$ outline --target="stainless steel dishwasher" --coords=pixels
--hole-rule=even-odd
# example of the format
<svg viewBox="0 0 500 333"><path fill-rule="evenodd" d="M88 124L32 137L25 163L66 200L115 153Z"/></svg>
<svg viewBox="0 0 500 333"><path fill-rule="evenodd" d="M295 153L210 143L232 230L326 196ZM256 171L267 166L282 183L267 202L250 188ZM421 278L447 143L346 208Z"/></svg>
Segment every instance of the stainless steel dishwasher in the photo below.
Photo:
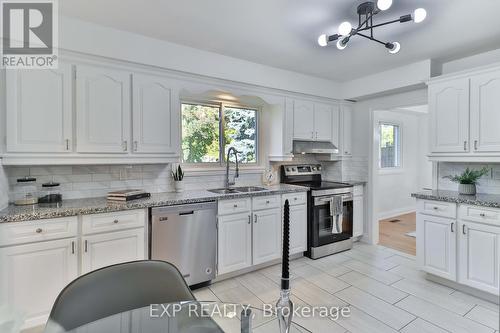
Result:
<svg viewBox="0 0 500 333"><path fill-rule="evenodd" d="M152 208L151 213L151 259L163 260L174 264L180 271L189 285L197 284L215 279L217 238L216 213L216 202L210 202L202 203Z"/></svg>

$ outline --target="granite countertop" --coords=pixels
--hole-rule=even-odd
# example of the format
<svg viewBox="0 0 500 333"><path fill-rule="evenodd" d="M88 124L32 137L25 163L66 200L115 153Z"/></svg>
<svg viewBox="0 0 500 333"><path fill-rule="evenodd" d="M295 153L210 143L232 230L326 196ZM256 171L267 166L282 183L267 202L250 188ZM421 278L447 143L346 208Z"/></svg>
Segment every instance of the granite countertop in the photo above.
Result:
<svg viewBox="0 0 500 333"><path fill-rule="evenodd" d="M485 194L479 193L475 195L462 195L455 191L437 190L429 190L421 192L413 193L410 196L420 199L434 200L439 201L452 202L462 204L467 204L488 207L496 208L500 208L500 195L490 194Z"/></svg>
<svg viewBox="0 0 500 333"><path fill-rule="evenodd" d="M152 193L150 198L136 200L125 203L120 203L108 202L106 197L65 200L61 203L56 205L49 205L43 204L24 206L17 206L11 205L0 211L0 223L13 222L18 222L43 219L101 213L164 206L194 203L218 200L221 199L232 199L244 197L249 197L308 191L307 187L283 184L268 186L260 186L266 188L266 191L247 193L221 194L216 194L205 190L191 191L187 191L180 193Z"/></svg>

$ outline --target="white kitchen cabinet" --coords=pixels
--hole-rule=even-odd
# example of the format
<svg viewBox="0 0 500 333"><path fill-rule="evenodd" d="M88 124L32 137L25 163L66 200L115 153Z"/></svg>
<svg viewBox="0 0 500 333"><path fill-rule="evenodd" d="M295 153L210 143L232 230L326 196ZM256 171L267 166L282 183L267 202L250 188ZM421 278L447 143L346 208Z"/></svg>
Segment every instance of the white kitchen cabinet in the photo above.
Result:
<svg viewBox="0 0 500 333"><path fill-rule="evenodd" d="M340 131L341 139L341 143L339 147L339 151L340 155L348 157L352 156L352 109L349 105L341 105L341 127Z"/></svg>
<svg viewBox="0 0 500 333"><path fill-rule="evenodd" d="M293 116L293 138L299 140L315 140L314 117L314 102L296 100L294 101Z"/></svg>
<svg viewBox="0 0 500 333"><path fill-rule="evenodd" d="M294 254L301 253L307 250L307 205L303 204L298 205L291 205L290 208L290 255Z"/></svg>
<svg viewBox="0 0 500 333"><path fill-rule="evenodd" d="M7 153L60 153L72 151L73 140L72 123L72 65L60 61L58 69L36 70L6 70L6 115Z"/></svg>
<svg viewBox="0 0 500 333"><path fill-rule="evenodd" d="M456 250L457 238L456 234L457 230L457 224L455 219L446 218L433 216L417 213L417 257L419 265L426 272L451 280L455 280L457 275L456 268L456 261L457 257Z"/></svg>
<svg viewBox="0 0 500 333"><path fill-rule="evenodd" d="M332 105L315 103L314 106L314 139L318 141L332 141L332 126L334 113Z"/></svg>
<svg viewBox="0 0 500 333"><path fill-rule="evenodd" d="M252 248L253 257L252 264L256 265L276 259L281 258L281 241L282 237L281 222L281 209L277 208L273 209L268 209L253 212L253 224L252 237L253 241Z"/></svg>
<svg viewBox="0 0 500 333"><path fill-rule="evenodd" d="M77 65L76 70L76 119L77 137L76 148L79 153L118 153L127 154L130 149L130 127L131 113L130 98L131 84L129 72L104 67Z"/></svg>
<svg viewBox="0 0 500 333"><path fill-rule="evenodd" d="M353 199L353 237L358 237L363 235L364 229L364 197L362 196L354 196Z"/></svg>
<svg viewBox="0 0 500 333"><path fill-rule="evenodd" d="M468 152L470 148L469 135L469 78L461 78L448 81L430 84L428 93L430 113L430 130L431 136L430 140L432 153Z"/></svg>
<svg viewBox="0 0 500 333"><path fill-rule="evenodd" d="M500 152L500 133L499 129L500 119L500 111L498 107L498 98L500 95L500 70L471 77L470 86L470 100L471 142L471 150L474 152Z"/></svg>
<svg viewBox="0 0 500 333"><path fill-rule="evenodd" d="M176 153L177 149L176 144L178 145L177 132L172 129L177 128L175 113L179 107L173 87L172 82L162 77L142 74L133 74L133 153Z"/></svg>
<svg viewBox="0 0 500 333"><path fill-rule="evenodd" d="M252 266L252 231L251 212L221 216L218 217L218 274L223 274Z"/></svg>
<svg viewBox="0 0 500 333"><path fill-rule="evenodd" d="M82 252L82 274L107 266L125 262L145 259L144 232L144 228L136 228L138 229L125 230L93 235L83 236L81 240Z"/></svg>
<svg viewBox="0 0 500 333"><path fill-rule="evenodd" d="M31 327L45 323L54 302L61 290L78 275L78 258L76 242L76 238L60 239L24 245L18 245L0 248L0 261L2 265L0 271L0 304L4 304L26 314L26 321L24 327Z"/></svg>
<svg viewBox="0 0 500 333"><path fill-rule="evenodd" d="M499 295L499 286L500 248L499 244L500 240L500 226L493 226L467 221L460 221L459 236L459 271L458 282L493 294Z"/></svg>

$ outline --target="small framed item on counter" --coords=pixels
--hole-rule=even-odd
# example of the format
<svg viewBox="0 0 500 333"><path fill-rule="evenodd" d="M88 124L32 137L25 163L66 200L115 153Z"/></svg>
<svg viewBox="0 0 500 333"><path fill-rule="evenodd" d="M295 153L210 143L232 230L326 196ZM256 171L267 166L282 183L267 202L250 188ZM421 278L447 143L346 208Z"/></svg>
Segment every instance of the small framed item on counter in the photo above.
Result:
<svg viewBox="0 0 500 333"><path fill-rule="evenodd" d="M60 203L62 200L62 196L61 192L60 183L59 183L53 181L46 183L42 184L42 191L41 196L38 200L39 203Z"/></svg>

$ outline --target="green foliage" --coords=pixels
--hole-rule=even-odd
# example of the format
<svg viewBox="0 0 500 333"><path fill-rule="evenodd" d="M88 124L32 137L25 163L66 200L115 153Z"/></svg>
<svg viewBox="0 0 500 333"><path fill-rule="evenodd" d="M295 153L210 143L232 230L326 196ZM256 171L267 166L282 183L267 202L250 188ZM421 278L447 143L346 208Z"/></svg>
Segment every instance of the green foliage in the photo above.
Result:
<svg viewBox="0 0 500 333"><path fill-rule="evenodd" d="M172 176L175 182L176 181L182 181L184 177L184 173L180 165L179 164L175 171L176 172L172 171Z"/></svg>
<svg viewBox="0 0 500 333"><path fill-rule="evenodd" d="M461 174L459 175L454 175L452 176L450 175L442 177L445 178L457 183L464 184L476 184L477 182L480 178L488 173L490 169L486 168L488 167L483 167L482 169L478 170L472 170L467 167L465 171Z"/></svg>
<svg viewBox="0 0 500 333"><path fill-rule="evenodd" d="M234 147L239 152L238 156L240 163L254 163L257 161L256 138L257 134L256 127L256 111L238 108L225 108L224 113L225 130L224 135L225 143L224 152L226 156L229 147Z"/></svg>

